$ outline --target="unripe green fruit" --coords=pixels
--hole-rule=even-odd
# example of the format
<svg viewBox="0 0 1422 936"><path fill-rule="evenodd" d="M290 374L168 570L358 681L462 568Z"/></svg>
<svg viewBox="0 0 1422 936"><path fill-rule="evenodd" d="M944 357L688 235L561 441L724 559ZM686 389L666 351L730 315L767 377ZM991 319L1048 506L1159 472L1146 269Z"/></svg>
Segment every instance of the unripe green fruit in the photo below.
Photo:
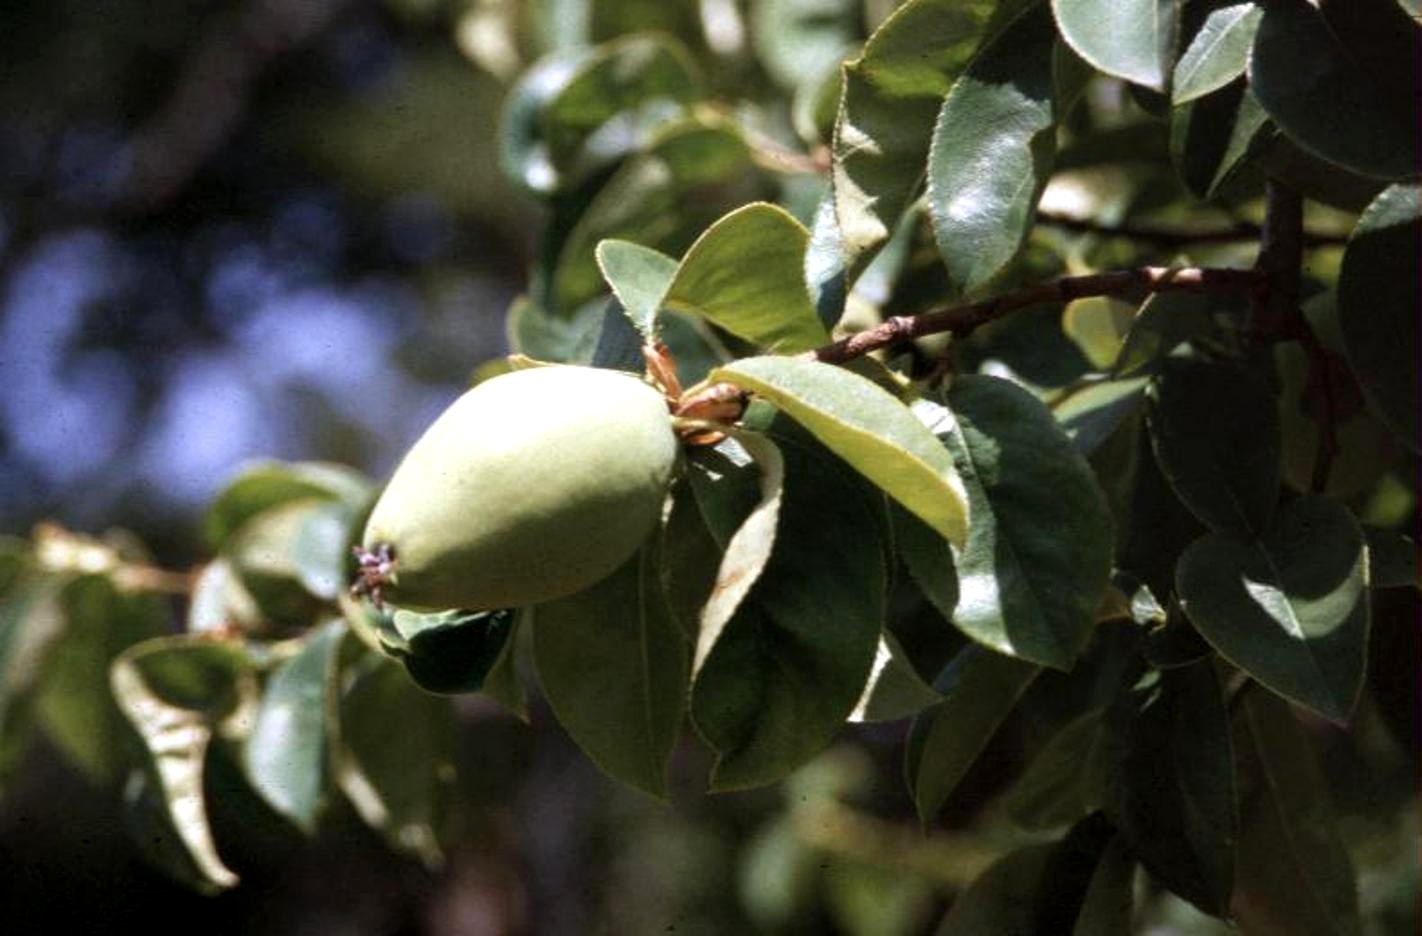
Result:
<svg viewBox="0 0 1422 936"><path fill-rule="evenodd" d="M467 392L437 419L405 456L372 512L362 542L372 553L388 543L396 559L394 573L382 587L383 597L405 607L482 610L535 604L571 594L609 575L639 548L657 523L679 449L663 395L629 374L583 367L553 366L513 372L490 379Z"/></svg>

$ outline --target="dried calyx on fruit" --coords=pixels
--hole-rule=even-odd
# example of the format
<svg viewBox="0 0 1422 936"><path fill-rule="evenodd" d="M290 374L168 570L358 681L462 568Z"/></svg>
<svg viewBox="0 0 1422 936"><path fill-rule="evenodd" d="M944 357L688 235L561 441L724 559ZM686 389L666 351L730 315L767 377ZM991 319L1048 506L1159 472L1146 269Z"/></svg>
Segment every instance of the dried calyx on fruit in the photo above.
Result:
<svg viewBox="0 0 1422 936"><path fill-rule="evenodd" d="M364 533L358 590L408 608L482 610L530 605L569 595L609 575L638 549L656 526L677 458L678 443L665 397L642 380L621 372L574 366L546 366L500 375L476 386L450 405L406 454L375 506Z"/></svg>

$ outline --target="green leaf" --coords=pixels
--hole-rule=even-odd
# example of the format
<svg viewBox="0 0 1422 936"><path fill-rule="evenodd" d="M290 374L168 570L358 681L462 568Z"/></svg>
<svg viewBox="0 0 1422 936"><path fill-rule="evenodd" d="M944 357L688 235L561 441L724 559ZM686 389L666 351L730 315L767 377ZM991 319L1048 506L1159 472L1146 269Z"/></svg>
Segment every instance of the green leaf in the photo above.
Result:
<svg viewBox="0 0 1422 936"><path fill-rule="evenodd" d="M1418 310L1422 303L1416 272L1417 257L1422 256L1422 187L1414 185L1389 187L1367 207L1348 241L1338 279L1338 315L1343 344L1353 371L1375 411L1403 444L1418 452L1418 392L1416 350L1418 346Z"/></svg>
<svg viewBox="0 0 1422 936"><path fill-rule="evenodd" d="M547 275L551 284L546 301L558 315L566 315L606 292L595 254L595 245L607 238L625 239L669 253L681 253L719 216L752 197L753 167L748 146L732 123L697 118L672 122L658 131L642 152L625 160L580 212L561 244L555 248L555 259Z"/></svg>
<svg viewBox="0 0 1422 936"><path fill-rule="evenodd" d="M757 0L752 6L751 32L759 60L774 79L784 87L794 88L807 75L818 75L835 64L859 37L860 4L851 0Z"/></svg>
<svg viewBox="0 0 1422 936"><path fill-rule="evenodd" d="M213 549L222 546L229 537L256 515L287 502L300 499L338 500L357 510L365 505L372 493L372 485L364 476L345 466L315 462L286 463L271 461L255 463L247 467L227 486L210 507L203 522L204 538Z"/></svg>
<svg viewBox="0 0 1422 936"><path fill-rule="evenodd" d="M864 691L849 718L850 722L874 722L893 721L908 717L942 700L941 696L922 679L898 641L891 633L885 632L881 637Z"/></svg>
<svg viewBox="0 0 1422 936"><path fill-rule="evenodd" d="M1112 554L1112 533L1108 508L1091 469L1056 422L1050 411L1028 392L1004 379L970 374L954 381L945 401L957 421L938 431L967 489L972 520L966 543L956 559L959 595L951 620L964 633L998 652L1059 669L1070 669L1088 639L1109 578Z"/></svg>
<svg viewBox="0 0 1422 936"><path fill-rule="evenodd" d="M1369 559L1369 583L1373 588L1418 587L1422 562L1416 543L1409 537L1398 532L1368 527L1364 527Z"/></svg>
<svg viewBox="0 0 1422 936"><path fill-rule="evenodd" d="M1364 677L1369 617L1366 558L1363 535L1351 512L1330 499L1307 494L1280 508L1272 525L1257 540L1226 533L1210 534L1192 544L1181 557L1177 572L1177 589L1187 615L1208 642L1225 657L1272 690L1337 722L1347 722L1357 701Z"/></svg>
<svg viewBox="0 0 1422 936"><path fill-rule="evenodd" d="M226 540L223 552L265 620L292 627L308 626L322 604L344 593L351 527L355 515L341 504L312 498L285 501L254 516Z"/></svg>
<svg viewBox="0 0 1422 936"><path fill-rule="evenodd" d="M934 121L943 98L986 34L995 9L1020 8L1022 2L985 0L912 0L898 7L869 38L860 57L845 65L843 91L834 131L832 173L834 213L844 250L843 266L854 276L861 272L873 253L889 238L898 221L916 195L923 178Z"/></svg>
<svg viewBox="0 0 1422 936"><path fill-rule="evenodd" d="M1073 936L1129 936L1133 929L1134 881L1135 859L1118 835L1111 839L1092 873L1073 927Z"/></svg>
<svg viewBox="0 0 1422 936"><path fill-rule="evenodd" d="M945 700L918 714L911 724L905 750L906 782L921 821L926 825L934 821L956 786L1041 670L1036 666L998 654L976 645L969 645L957 653L932 686Z"/></svg>
<svg viewBox="0 0 1422 936"><path fill-rule="evenodd" d="M1062 38L1085 60L1102 72L1161 92L1166 92L1173 65L1179 16L1179 0L1052 0L1052 7Z"/></svg>
<svg viewBox="0 0 1422 936"><path fill-rule="evenodd" d="M1200 520L1213 529L1246 535L1266 529L1279 493L1281 433L1277 406L1266 382L1257 372L1233 365L1171 359L1147 390L1147 421L1156 460L1177 496Z"/></svg>
<svg viewBox="0 0 1422 936"><path fill-rule="evenodd" d="M1033 222L1037 201L1045 186L1055 157L1058 110L1054 91L1055 31L1046 6L1034 6L1015 20L971 61L945 98L935 124L927 166L927 199L935 236L952 287L960 293L973 293L989 283L1016 256Z"/></svg>
<svg viewBox="0 0 1422 936"><path fill-rule="evenodd" d="M1104 709L1096 708L1079 715L1055 733L1029 763L1026 770L1007 794L1003 807L1016 825L1028 831L1047 830L1077 822L1102 806L1104 801Z"/></svg>
<svg viewBox="0 0 1422 936"><path fill-rule="evenodd" d="M667 765L680 728L688 679L688 653L683 631L671 615L659 581L659 562L654 547L645 547L614 574L580 593L537 607L533 613L533 655L542 688L559 721L584 751L609 775L658 798L665 798Z"/></svg>
<svg viewBox="0 0 1422 936"><path fill-rule="evenodd" d="M1114 377L1132 376L1162 360L1182 343L1212 333L1211 310L1220 301L1212 297L1183 292L1160 292L1151 294L1136 311L1111 369Z"/></svg>
<svg viewBox="0 0 1422 936"><path fill-rule="evenodd" d="M508 609L476 612L458 610L426 614L401 609L394 612L392 623L404 645L394 650L414 682L427 692L438 694L454 694L476 692L483 688L486 677L504 652L514 628L514 612Z"/></svg>
<svg viewBox="0 0 1422 936"><path fill-rule="evenodd" d="M29 739L33 721L34 692L40 684L49 661L62 641L68 624L60 599L64 580L58 576L41 575L23 578L0 597L0 776L19 759Z"/></svg>
<svg viewBox="0 0 1422 936"><path fill-rule="evenodd" d="M1192 193L1202 199L1216 197L1246 164L1265 151L1278 136L1257 98L1244 80L1237 80L1216 91L1173 108L1170 117L1170 154L1178 175Z"/></svg>
<svg viewBox="0 0 1422 936"><path fill-rule="evenodd" d="M431 868L442 862L438 831L454 753L455 724L450 701L421 691L397 665L369 651L341 671L339 698L331 702L338 714L330 752L335 781L365 823L381 832L398 851L413 854Z"/></svg>
<svg viewBox="0 0 1422 936"><path fill-rule="evenodd" d="M1037 894L1046 868L1055 846L1051 844L1026 845L1002 857L984 872L965 890L957 896L937 931L937 936L980 936L984 934L1027 934L1036 932Z"/></svg>
<svg viewBox="0 0 1422 936"><path fill-rule="evenodd" d="M593 341L602 324L605 303L597 299L588 302L567 316L554 316L524 296L520 296L510 305L505 320L506 338L511 351L538 360L559 363L571 363L581 348Z"/></svg>
<svg viewBox="0 0 1422 936"><path fill-rule="evenodd" d="M1262 12L1261 6L1251 0L1245 2L1223 3L1216 1L1175 65L1171 90L1173 104L1177 106L1222 88L1243 74Z"/></svg>
<svg viewBox="0 0 1422 936"><path fill-rule="evenodd" d="M57 641L43 669L34 702L36 713L47 736L70 759L98 783L107 784L119 779L130 762L128 727L111 694L104 689L112 662L125 648L168 631L169 615L165 600L153 594L120 591L107 576L79 577L64 586L59 599L66 624L63 638Z"/></svg>
<svg viewBox="0 0 1422 936"><path fill-rule="evenodd" d="M1221 917L1227 911L1234 878L1234 850L1239 824L1234 783L1234 765L1227 714L1220 685L1210 660L1149 675L1137 689L1123 694L1108 715L1103 760L1107 766L1106 812L1136 856L1158 881L1207 912Z"/></svg>
<svg viewBox="0 0 1422 936"><path fill-rule="evenodd" d="M787 477L774 550L764 571L701 664L693 685L691 712L697 730L718 755L710 780L712 790L733 790L776 781L818 753L837 732L858 702L871 669L885 610L886 572L875 505L862 486L820 447L800 434L785 430L771 432L784 457Z"/></svg>
<svg viewBox="0 0 1422 936"><path fill-rule="evenodd" d="M656 250L626 241L610 239L598 243L596 250L597 262L609 286L642 336L649 341L656 336L658 312L677 269L677 262Z"/></svg>
<svg viewBox="0 0 1422 936"><path fill-rule="evenodd" d="M666 34L629 34L595 48L554 96L541 109L540 122L552 166L563 183L573 182L641 147L659 125L682 115L687 104L701 97L700 79L688 50Z"/></svg>
<svg viewBox="0 0 1422 936"><path fill-rule="evenodd" d="M1326 783L1305 733L1285 702L1264 692L1246 689L1242 707L1242 756L1251 761L1257 773L1254 788L1244 790L1238 859L1239 877L1231 911L1248 932L1328 936L1355 936L1362 933L1354 871L1329 806Z"/></svg>
<svg viewBox="0 0 1422 936"><path fill-rule="evenodd" d="M325 703L328 681L334 672L334 659L348 631L342 621L334 620L311 632L298 654L281 664L267 680L252 728L243 748L243 769L253 788L274 810L309 835L314 833L319 812L324 808L328 774L327 754L328 712Z"/></svg>
<svg viewBox="0 0 1422 936"><path fill-rule="evenodd" d="M693 666L694 673L699 671L744 599L761 576L774 550L784 489L785 473L784 461L779 449L767 436L747 431L731 431L728 438L754 461L758 472L758 500L739 523L734 532L722 541L723 552L707 599L699 615ZM694 474L694 485L710 477L704 469ZM723 530L726 526L724 519L717 519L715 526ZM702 494L703 503L710 499L710 491ZM722 442L723 451L731 448L730 444Z"/></svg>
<svg viewBox="0 0 1422 936"><path fill-rule="evenodd" d="M1279 0L1265 4L1249 63L1249 83L1266 111L1292 141L1319 158L1362 174L1387 179L1406 179L1422 172L1422 109L1419 104L1416 63L1422 53L1422 30L1394 4L1368 1L1326 5L1326 13L1301 0Z"/></svg>
<svg viewBox="0 0 1422 936"><path fill-rule="evenodd" d="M148 752L148 781L163 820L171 827L202 888L217 892L235 886L238 878L220 859L209 827L203 787L204 759L214 735L235 736L251 723L258 700L254 664L242 648L199 636L158 637L130 647L118 656L108 677L117 703L144 742Z"/></svg>
<svg viewBox="0 0 1422 936"><path fill-rule="evenodd" d="M832 365L786 357L756 357L738 361L713 371L710 380L731 382L772 402L857 471L956 545L965 542L968 524L967 494L950 457L935 437L896 398L867 379Z"/></svg>
<svg viewBox="0 0 1422 936"><path fill-rule="evenodd" d="M562 184L552 163L542 124L542 112L576 74L578 67L590 57L588 50L580 48L553 53L541 59L524 72L510 90L505 100L498 133L500 167L510 180L532 194L550 195Z"/></svg>
<svg viewBox="0 0 1422 936"><path fill-rule="evenodd" d="M946 539L911 513L894 503L890 509L895 548L909 575L929 602L947 620L951 620L958 600L958 582L952 547Z"/></svg>
<svg viewBox="0 0 1422 936"><path fill-rule="evenodd" d="M682 259L663 302L668 308L699 315L730 333L772 351L791 353L810 349L827 342L829 337L811 302L802 271L809 234L802 225L782 209L766 203L752 203L729 213L706 230Z"/></svg>

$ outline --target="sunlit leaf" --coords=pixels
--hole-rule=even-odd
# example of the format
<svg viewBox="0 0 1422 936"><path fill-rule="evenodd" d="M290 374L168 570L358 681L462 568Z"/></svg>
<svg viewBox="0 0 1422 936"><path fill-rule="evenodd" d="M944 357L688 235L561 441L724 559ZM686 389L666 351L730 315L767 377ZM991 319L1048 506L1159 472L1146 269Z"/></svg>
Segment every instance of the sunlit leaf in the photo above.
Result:
<svg viewBox="0 0 1422 936"><path fill-rule="evenodd" d="M347 632L343 623L334 620L313 631L298 654L280 665L267 680L253 725L243 747L243 767L253 789L277 812L308 834L313 833L320 810L324 807L328 775L327 751L328 737L326 698L328 680L334 672L334 659Z"/></svg>
<svg viewBox="0 0 1422 936"><path fill-rule="evenodd" d="M256 686L253 662L239 646L199 637L161 637L135 645L118 656L110 672L110 684L119 706L143 740L150 757L146 769L165 822L170 826L204 888L215 891L234 887L238 879L219 857L208 823L203 784L205 756L216 733L240 735L251 723L256 705Z"/></svg>
<svg viewBox="0 0 1422 936"><path fill-rule="evenodd" d="M760 60L774 79L784 86L795 87L805 75L817 75L836 63L859 36L860 5L854 0L757 0L752 5L752 37Z"/></svg>
<svg viewBox="0 0 1422 936"><path fill-rule="evenodd" d="M292 500L311 499L340 501L358 510L371 495L372 487L368 479L354 470L341 465L317 462L256 462L247 467L231 481L208 509L203 525L206 542L213 547L221 546L234 532L258 514Z"/></svg>
<svg viewBox="0 0 1422 936"><path fill-rule="evenodd" d="M785 491L774 549L765 570L698 669L692 692L691 714L698 731L718 754L710 783L714 790L737 789L776 781L820 751L837 732L858 702L872 665L884 614L886 574L876 507L857 480L811 440L793 432L772 431L786 465ZM824 537L825 528L837 531L834 537Z"/></svg>
<svg viewBox="0 0 1422 936"><path fill-rule="evenodd" d="M657 314L677 268L677 262L658 251L627 241L609 239L598 243L596 250L597 261L608 284L641 334L650 340L656 333Z"/></svg>
<svg viewBox="0 0 1422 936"><path fill-rule="evenodd" d="M971 522L966 543L956 558L959 595L951 619L966 634L1001 653L1061 669L1070 669L1088 638L1110 573L1113 537L1106 505L1091 469L1046 408L1024 389L999 378L974 375L955 379L945 399L957 421L937 433L954 460L969 496Z"/></svg>
<svg viewBox="0 0 1422 936"><path fill-rule="evenodd" d="M1177 106L1221 88L1243 74L1262 12L1261 6L1251 0L1244 2L1218 3L1206 13L1204 20L1175 64L1171 89L1172 101Z"/></svg>
<svg viewBox="0 0 1422 936"><path fill-rule="evenodd" d="M987 285L1018 253L1034 220L1037 201L1049 178L1056 151L1056 122L1060 116L1055 85L1056 31L1044 4L1025 11L976 56L953 85L937 117L927 166L928 206L937 243L953 289L968 294Z"/></svg>
<svg viewBox="0 0 1422 936"><path fill-rule="evenodd" d="M663 301L668 308L699 315L735 335L769 350L790 353L809 349L828 342L828 335L811 303L803 275L803 262L809 235L803 226L785 211L771 204L754 203L731 212L706 230L682 259Z"/></svg>
<svg viewBox="0 0 1422 936"><path fill-rule="evenodd" d="M817 362L781 357L758 357L738 361L712 372L711 380L732 382L770 401L813 434L825 446L950 541L961 545L965 540L968 522L967 496L952 459L932 433L897 399L868 380L846 370Z"/></svg>
<svg viewBox="0 0 1422 936"><path fill-rule="evenodd" d="M1348 721L1358 698L1364 676L1369 620L1366 555L1362 533L1352 513L1333 500L1308 494L1281 507L1269 528L1257 539L1222 532L1211 534L1191 545L1181 557L1177 574L1177 588L1186 613L1204 637L1221 654L1269 688L1337 722Z"/></svg>
<svg viewBox="0 0 1422 936"><path fill-rule="evenodd" d="M1159 91L1166 91L1173 65L1178 27L1180 0L1052 0L1052 7L1062 36L1082 58L1104 73Z"/></svg>

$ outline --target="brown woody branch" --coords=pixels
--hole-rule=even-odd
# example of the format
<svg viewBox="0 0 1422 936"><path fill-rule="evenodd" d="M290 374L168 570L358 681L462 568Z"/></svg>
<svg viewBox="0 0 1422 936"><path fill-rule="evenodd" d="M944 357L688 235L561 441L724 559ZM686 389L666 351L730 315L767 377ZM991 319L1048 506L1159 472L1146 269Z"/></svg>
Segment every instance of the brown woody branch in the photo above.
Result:
<svg viewBox="0 0 1422 936"><path fill-rule="evenodd" d="M1223 268L1173 268L1145 266L1129 269L1063 277L1030 286L984 300L952 306L918 315L893 317L873 328L805 353L804 357L827 363L838 364L869 353L928 335L948 332L963 335L985 323L1019 310L1038 305L1060 303L1088 297L1179 291L1204 292L1253 291L1268 275L1267 271Z"/></svg>

